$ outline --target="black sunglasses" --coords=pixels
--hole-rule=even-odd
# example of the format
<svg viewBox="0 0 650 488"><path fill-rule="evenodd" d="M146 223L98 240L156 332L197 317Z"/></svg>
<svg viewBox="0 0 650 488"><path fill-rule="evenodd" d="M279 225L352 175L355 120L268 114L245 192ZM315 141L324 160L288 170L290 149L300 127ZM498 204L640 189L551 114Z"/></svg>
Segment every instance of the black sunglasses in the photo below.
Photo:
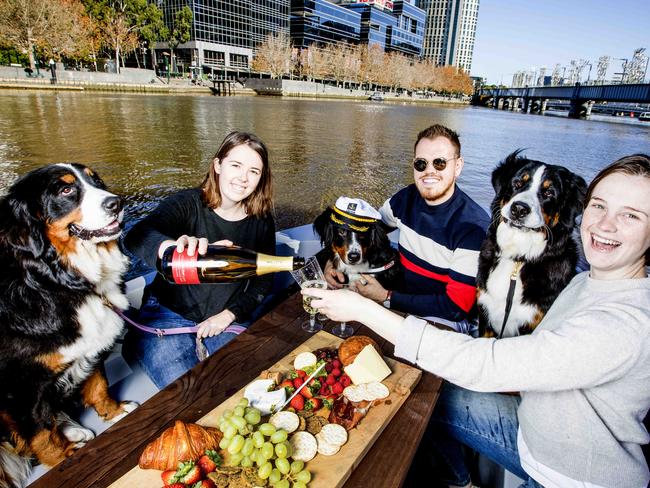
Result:
<svg viewBox="0 0 650 488"><path fill-rule="evenodd" d="M442 158L436 158L431 162L434 168L438 171L442 171L446 168L448 161L452 161L459 158L460 156L448 159ZM413 166L416 171L421 172L425 171L429 163L429 161L424 158L415 158L413 161Z"/></svg>

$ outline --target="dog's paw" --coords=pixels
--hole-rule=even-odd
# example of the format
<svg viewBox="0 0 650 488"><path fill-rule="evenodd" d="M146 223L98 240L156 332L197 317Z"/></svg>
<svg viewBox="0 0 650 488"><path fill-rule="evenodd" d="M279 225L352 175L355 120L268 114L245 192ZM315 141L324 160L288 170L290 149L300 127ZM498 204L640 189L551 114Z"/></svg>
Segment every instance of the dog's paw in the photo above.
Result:
<svg viewBox="0 0 650 488"><path fill-rule="evenodd" d="M82 445L91 440L95 437L95 433L91 430L78 425L74 426L70 425L62 428L62 432L65 437L72 443L77 444L82 444Z"/></svg>
<svg viewBox="0 0 650 488"><path fill-rule="evenodd" d="M122 409L122 413L120 413L108 420L109 423L115 423L117 422L136 409L140 405L136 402L127 401L120 403L120 408Z"/></svg>

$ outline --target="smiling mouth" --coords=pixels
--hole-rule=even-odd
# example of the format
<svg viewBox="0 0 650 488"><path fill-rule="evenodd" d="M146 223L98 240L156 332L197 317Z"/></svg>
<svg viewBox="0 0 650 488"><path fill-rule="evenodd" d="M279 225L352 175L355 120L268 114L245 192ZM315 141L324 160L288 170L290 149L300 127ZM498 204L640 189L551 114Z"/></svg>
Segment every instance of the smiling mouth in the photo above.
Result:
<svg viewBox="0 0 650 488"><path fill-rule="evenodd" d="M591 240L592 248L595 248L597 250L607 252L619 247L622 243L618 241L604 238L591 233Z"/></svg>
<svg viewBox="0 0 650 488"><path fill-rule="evenodd" d="M69 227L70 234L75 236L82 240L89 240L95 238L102 238L116 236L121 232L120 222L116 219L105 227L93 230L86 229L76 224L71 224Z"/></svg>

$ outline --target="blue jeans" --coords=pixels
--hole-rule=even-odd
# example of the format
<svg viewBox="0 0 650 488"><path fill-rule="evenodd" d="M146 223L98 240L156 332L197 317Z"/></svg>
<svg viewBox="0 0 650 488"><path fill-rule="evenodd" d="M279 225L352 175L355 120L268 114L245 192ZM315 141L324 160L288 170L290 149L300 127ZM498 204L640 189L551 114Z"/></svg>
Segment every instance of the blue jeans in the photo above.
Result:
<svg viewBox="0 0 650 488"><path fill-rule="evenodd" d="M143 369L157 387L161 389L168 385L194 366L200 362L197 354L196 333L190 333L160 336L135 329L130 329L135 333L128 339L136 358ZM197 326L196 322L188 320L164 306L160 305L156 297L150 296L140 310L135 320L142 325L164 329L171 328ZM238 334L227 330L217 335L202 340L209 354L212 354L235 338ZM249 322L242 324L230 324L248 327Z"/></svg>
<svg viewBox="0 0 650 488"><path fill-rule="evenodd" d="M519 488L542 488L521 467L517 446L517 438L518 424L517 411L520 401L519 396L490 393L480 393L467 390L446 382L443 387L422 442L421 448L428 455L437 455L443 462L443 482L454 485L463 486L470 482L470 474L466 465L462 444L484 455L525 481Z"/></svg>

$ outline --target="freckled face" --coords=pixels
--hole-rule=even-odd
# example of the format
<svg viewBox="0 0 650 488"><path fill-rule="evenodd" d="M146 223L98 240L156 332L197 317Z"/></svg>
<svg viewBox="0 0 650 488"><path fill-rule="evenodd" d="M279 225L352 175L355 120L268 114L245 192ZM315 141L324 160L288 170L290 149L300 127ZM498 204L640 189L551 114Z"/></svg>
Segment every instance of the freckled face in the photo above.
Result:
<svg viewBox="0 0 650 488"><path fill-rule="evenodd" d="M263 169L263 163L259 154L248 146L244 144L234 147L222 161L215 160L215 170L219 176L219 188L222 200L222 206L232 206L240 203L254 192L260 181Z"/></svg>
<svg viewBox="0 0 650 488"><path fill-rule="evenodd" d="M645 276L645 261L644 254L650 246L650 179L640 176L635 176L618 173L614 173L604 178L596 187L584 211L581 226L581 235L585 256L590 265L592 277L602 279L636 278Z"/></svg>
<svg viewBox="0 0 650 488"><path fill-rule="evenodd" d="M422 138L415 148L415 158L424 158L429 162L425 170L420 172L413 168L415 185L421 195L429 205L437 205L445 202L453 195L455 182L462 170L464 163L462 157L458 157L455 146L445 137L437 137L433 139ZM443 158L447 160L447 164L444 170L438 171L430 163L437 158Z"/></svg>

